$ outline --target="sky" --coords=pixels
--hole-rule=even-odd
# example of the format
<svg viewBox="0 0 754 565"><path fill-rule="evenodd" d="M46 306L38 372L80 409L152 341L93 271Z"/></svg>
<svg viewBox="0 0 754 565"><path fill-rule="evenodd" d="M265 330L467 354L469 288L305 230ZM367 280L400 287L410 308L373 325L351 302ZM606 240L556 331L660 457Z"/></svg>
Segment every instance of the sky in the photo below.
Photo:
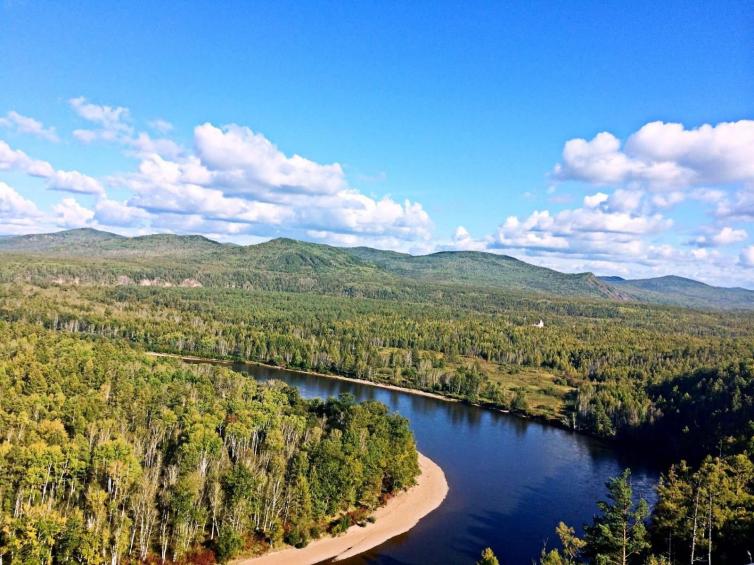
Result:
<svg viewBox="0 0 754 565"><path fill-rule="evenodd" d="M638 278L675 274L725 286L754 287L754 2L422 2L88 2L40 3L22 0L0 0L0 234L26 234L89 226L128 235L162 232L202 234L214 239L248 244L283 236L342 246L364 245L419 254L443 250L475 250L502 253L559 270Z"/></svg>

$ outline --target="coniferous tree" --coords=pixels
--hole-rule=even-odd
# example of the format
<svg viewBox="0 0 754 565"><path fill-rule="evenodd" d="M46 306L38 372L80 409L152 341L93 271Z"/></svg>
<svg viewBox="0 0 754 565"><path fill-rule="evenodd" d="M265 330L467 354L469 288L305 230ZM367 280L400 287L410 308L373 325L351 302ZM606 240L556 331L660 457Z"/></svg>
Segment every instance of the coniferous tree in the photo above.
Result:
<svg viewBox="0 0 754 565"><path fill-rule="evenodd" d="M623 474L607 482L608 500L597 502L601 515L595 517L592 525L586 528L586 535L584 539L586 543L585 554L597 563L624 565L636 561L650 546L644 521L648 515L648 504L642 499L635 504L630 479L630 470L626 469Z"/></svg>

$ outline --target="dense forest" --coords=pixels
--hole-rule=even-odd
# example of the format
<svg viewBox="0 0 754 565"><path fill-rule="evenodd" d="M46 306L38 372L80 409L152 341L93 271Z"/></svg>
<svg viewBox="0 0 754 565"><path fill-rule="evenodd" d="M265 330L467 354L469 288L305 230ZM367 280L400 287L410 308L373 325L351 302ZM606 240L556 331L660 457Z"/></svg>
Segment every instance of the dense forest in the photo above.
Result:
<svg viewBox="0 0 754 565"><path fill-rule="evenodd" d="M607 563L680 562L740 559L753 535L754 493L752 466L754 427L754 314L746 310L691 309L634 300L585 275L567 276L507 259L447 254L422 259L365 249L347 251L283 240L251 248L225 246L200 238L153 236L140 241L99 234L91 258L83 252L53 257L46 239L22 240L31 250L12 248L0 266L0 319L45 335L87 336L80 344L100 343L123 355L133 346L157 352L246 361L347 376L427 391L551 421L573 429L661 453L672 466L659 484L657 504L651 513L630 497L630 476L619 477L607 487L611 498L598 506L598 516L580 540L567 525L558 528L562 548L543 553L548 563L602 562ZM309 458L304 473L312 499L311 524L301 530L287 515L262 529L264 539L305 540L348 504L324 508L316 506L314 451L302 440L299 445ZM299 414L327 439L341 430L328 413L365 409L334 403L320 406L302 403L288 390L285 410ZM204 546L219 549L219 532L208 522L202 531ZM165 445L164 459L177 467L180 452ZM232 545L249 544L249 530L239 529ZM284 479L299 466L295 454L289 455ZM701 301L714 290L693 287L694 300ZM171 528L165 551L175 551L176 535ZM221 492L227 494L227 482L218 478ZM92 234L75 233L65 237L88 237ZM156 532L151 544L163 543ZM225 463L235 465L231 453Z"/></svg>
<svg viewBox="0 0 754 565"><path fill-rule="evenodd" d="M701 458L722 443L725 450L743 439L738 434L752 418L752 360L754 356L754 315L695 311L630 304L595 303L507 296L504 302L461 305L447 300L407 302L282 292L226 289L31 285L0 285L0 318L39 324L47 328L122 339L159 352L264 362L280 366L340 374L421 389L549 419L572 428L610 438L654 444L673 457ZM546 319L545 327L534 327L534 320Z"/></svg>
<svg viewBox="0 0 754 565"><path fill-rule="evenodd" d="M281 384L262 385L224 367L188 365L165 359L150 358L123 342L53 332L22 323L0 323L0 519L0 563L114 563L153 560L178 563L223 561L240 552L256 553L282 541L299 546L327 532L337 532L369 517L370 511L392 492L411 486L418 472L417 453L407 421L375 402L357 404L347 397L322 402L302 400L295 389Z"/></svg>

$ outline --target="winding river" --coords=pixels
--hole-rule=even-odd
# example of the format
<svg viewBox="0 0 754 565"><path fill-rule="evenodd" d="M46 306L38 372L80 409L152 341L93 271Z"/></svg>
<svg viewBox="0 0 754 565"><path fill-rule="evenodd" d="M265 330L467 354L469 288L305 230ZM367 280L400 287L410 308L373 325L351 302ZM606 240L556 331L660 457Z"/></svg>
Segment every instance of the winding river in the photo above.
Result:
<svg viewBox="0 0 754 565"><path fill-rule="evenodd" d="M659 468L640 462L640 454L632 454L600 441L551 426L471 406L351 382L257 366L237 365L235 369L260 380L278 379L297 387L305 398L336 396L345 392L353 394L357 400L378 400L409 419L419 449L443 468L451 490L441 507L423 519L414 529L364 554L343 563L408 564L455 564L474 563L484 547L491 546L502 562L509 565L532 563L546 541L551 549L557 540L554 529L561 520L577 527L589 522L596 510L595 501L605 495L604 482L627 467L632 468L634 489L651 502Z"/></svg>

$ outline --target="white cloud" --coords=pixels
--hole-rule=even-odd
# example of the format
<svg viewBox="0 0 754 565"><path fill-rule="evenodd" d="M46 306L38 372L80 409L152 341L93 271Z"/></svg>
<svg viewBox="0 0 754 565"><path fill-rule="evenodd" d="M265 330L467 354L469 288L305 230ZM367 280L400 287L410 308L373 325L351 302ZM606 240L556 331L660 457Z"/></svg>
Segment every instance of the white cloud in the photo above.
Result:
<svg viewBox="0 0 754 565"><path fill-rule="evenodd" d="M77 171L55 170L50 163L32 158L22 151L13 149L6 143L0 139L0 171L19 170L31 176L47 179L47 188L54 190L99 195L104 194L104 189L96 179Z"/></svg>
<svg viewBox="0 0 754 565"><path fill-rule="evenodd" d="M686 130L680 124L649 123L624 142L606 131L589 140L579 139L567 141L554 180L575 179L609 187L583 196L583 204L507 217L494 233L475 238L463 225L458 227L450 240L434 241L432 219L420 203L390 196L367 194L356 188L338 161L319 162L297 154L286 154L262 134L240 125L201 124L195 128L192 148L183 147L166 136L173 126L164 120L148 121L149 132L137 130L126 107L96 105L81 97L70 101L71 107L87 124L73 133L76 138L87 143L103 141L116 145L125 155L139 159L134 172L113 174L105 183L119 190L117 201L107 196L102 182L79 171L56 170L49 162L34 159L0 140L0 171L20 171L46 180L47 188L97 196L90 208L71 198L64 198L47 213L10 187L0 185L0 232L19 233L66 227L93 226L131 234L156 232L201 233L220 239L247 242L282 235L347 246L366 245L424 254L438 249L479 250L512 253L525 260L566 271L593 271L631 276L651 276L674 273L715 282L751 284L750 271L741 267L754 263L751 248L738 249L749 234L737 224L754 220L754 176L751 165L751 120ZM675 246L672 214L681 214L690 206L704 205L715 213L717 228L702 228L697 239ZM26 122L9 113L0 124L43 137L55 131L30 118ZM555 195L556 182L546 192L561 205L574 194ZM690 203L679 210L673 208L684 200Z"/></svg>
<svg viewBox="0 0 754 565"><path fill-rule="evenodd" d="M449 248L455 250L478 251L483 251L488 249L493 240L490 236L480 239L474 239L468 230L463 226L458 226L454 233L452 242Z"/></svg>
<svg viewBox="0 0 754 565"><path fill-rule="evenodd" d="M124 107L115 107L95 104L88 101L83 97L68 100L71 106L77 115L94 125L96 129L80 129L74 130L73 135L77 140L87 144L99 140L121 144L127 147L138 156L155 153L164 156L175 157L181 154L182 148L172 140L164 138L152 138L147 132L135 132L128 109ZM159 133L164 133L172 130L172 125L164 120L153 120L149 125Z"/></svg>
<svg viewBox="0 0 754 565"><path fill-rule="evenodd" d="M93 211L82 206L73 198L65 198L59 203L53 207L58 225L68 228L75 228L87 226L95 216Z"/></svg>
<svg viewBox="0 0 754 565"><path fill-rule="evenodd" d="M233 125L219 128L207 123L195 128L196 154L170 158L153 153L143 156L137 173L113 177L110 182L134 192L127 203L129 207L142 209L149 213L151 225L158 227L169 221L173 230L178 224L205 232L243 234L284 234L333 242L352 236L360 238L360 242L394 239L404 241L431 238L431 220L421 204L406 200L399 202L388 196L373 199L350 186L340 164L323 165L298 155L288 157L262 135L244 127Z"/></svg>
<svg viewBox="0 0 754 565"><path fill-rule="evenodd" d="M695 200L707 203L718 204L726 199L726 192L718 189L704 188L697 188L690 192L690 197Z"/></svg>
<svg viewBox="0 0 754 565"><path fill-rule="evenodd" d="M534 212L524 219L513 216L508 217L498 228L492 248L540 253L558 254L562 256L575 255L586 257L610 257L622 260L629 258L635 260L650 253L657 255L663 253L663 247L646 242L645 238L664 232L672 226L672 220L659 214L643 214L611 209L611 196L601 195L595 198L587 197L583 208L567 209L554 214L547 210Z"/></svg>
<svg viewBox="0 0 754 565"><path fill-rule="evenodd" d="M144 224L149 220L151 216L147 211L140 208L132 207L126 203L108 199L109 198L100 198L95 206L95 220L102 225L124 227L136 227Z"/></svg>
<svg viewBox="0 0 754 565"><path fill-rule="evenodd" d="M99 127L99 131L93 132L94 136L109 140L113 140L118 136L124 134L129 134L133 131L129 123L130 118L128 109L123 107L114 107L103 105L99 105L88 102L85 97L69 99L69 103L73 109L81 118L94 124ZM79 139L86 140L89 133L82 133L78 134L74 133ZM86 132L91 130L76 130L80 132Z"/></svg>
<svg viewBox="0 0 754 565"><path fill-rule="evenodd" d="M670 192L659 193L653 195L651 201L653 205L659 208L669 208L682 202L686 199L686 195L680 191L672 191Z"/></svg>
<svg viewBox="0 0 754 565"><path fill-rule="evenodd" d="M28 224L28 222L42 215L35 203L25 198L9 185L0 181L0 217L4 224L8 222Z"/></svg>
<svg viewBox="0 0 754 565"><path fill-rule="evenodd" d="M20 194L6 183L0 182L0 234L23 234L44 232L63 227L67 228L88 225L94 214L82 206L72 198L66 198L53 207L53 214L46 213L39 209L35 203Z"/></svg>
<svg viewBox="0 0 754 565"><path fill-rule="evenodd" d="M584 206L588 208L595 208L609 199L608 195L601 192L595 193L597 194L586 196L584 199Z"/></svg>
<svg viewBox="0 0 754 565"><path fill-rule="evenodd" d="M144 155L155 154L170 157L178 157L182 152L180 145L169 139L163 138L153 138L144 132L140 132L136 136L122 139L122 143L133 148L137 155Z"/></svg>
<svg viewBox="0 0 754 565"><path fill-rule="evenodd" d="M754 184L738 191L733 195L731 199L723 198L717 204L716 215L722 218L734 219L742 221L754 221Z"/></svg>
<svg viewBox="0 0 754 565"><path fill-rule="evenodd" d="M744 267L754 268L754 245L745 248L741 251L739 259L741 265L746 266Z"/></svg>
<svg viewBox="0 0 754 565"><path fill-rule="evenodd" d="M715 245L729 245L743 241L749 236L744 229L735 229L725 226L719 232L712 237L712 240Z"/></svg>
<svg viewBox="0 0 754 565"><path fill-rule="evenodd" d="M225 185L231 190L246 194L263 195L267 187L274 187L277 191L288 192L299 192L311 194L333 194L348 188L342 167L338 163L322 165L298 155L288 157L265 137L247 128L233 124L220 128L208 123L195 127L194 139L198 157L207 168L215 172L216 180Z"/></svg>
<svg viewBox="0 0 754 565"><path fill-rule="evenodd" d="M654 185L675 185L687 182L690 173L674 163L658 163L646 162L630 157L620 150L620 141L613 135L607 132L601 132L589 141L582 139L573 139L566 142L563 151L562 162L555 167L555 176L562 180L579 180L601 185L620 184L631 181L648 182Z"/></svg>
<svg viewBox="0 0 754 565"><path fill-rule="evenodd" d="M706 228L707 235L700 235L690 242L700 248L707 247L715 247L731 245L745 241L749 235L745 229L735 229L729 226L725 226L719 230L714 232L710 228Z"/></svg>
<svg viewBox="0 0 754 565"><path fill-rule="evenodd" d="M33 176L46 178L54 174L54 169L48 162L32 159L24 151L12 149L6 142L0 140L0 171L19 170Z"/></svg>
<svg viewBox="0 0 754 565"><path fill-rule="evenodd" d="M736 183L754 180L754 120L741 120L737 122L720 123L714 126L706 124L690 130L678 123L650 122L630 136L622 148L619 140L609 132L598 133L592 140L573 139L565 143L561 162L554 169L555 176L562 180L579 180L601 185L634 183L656 189L681 188L694 185Z"/></svg>
<svg viewBox="0 0 754 565"><path fill-rule="evenodd" d="M53 142L60 141L54 127L45 127L43 123L31 117L25 116L13 111L9 111L4 117L0 117L0 126L18 131L18 132L28 134Z"/></svg>
<svg viewBox="0 0 754 565"><path fill-rule="evenodd" d="M75 139L83 143L87 144L92 142L96 140L100 137L97 131L85 129L75 129L72 133Z"/></svg>
<svg viewBox="0 0 754 565"><path fill-rule="evenodd" d="M54 172L48 179L47 187L52 190L62 191L85 194L103 195L105 191L101 184L95 179L89 176L76 171L66 171L60 170Z"/></svg>
<svg viewBox="0 0 754 565"><path fill-rule="evenodd" d="M640 208L644 195L643 191L619 189L613 192L609 197L607 203L610 210L621 212L635 212Z"/></svg>
<svg viewBox="0 0 754 565"><path fill-rule="evenodd" d="M496 242L502 248L520 248L565 249L570 245L565 238L557 236L553 233L554 219L548 211L535 211L529 217L522 221L517 216L509 216L502 225L498 227Z"/></svg>

